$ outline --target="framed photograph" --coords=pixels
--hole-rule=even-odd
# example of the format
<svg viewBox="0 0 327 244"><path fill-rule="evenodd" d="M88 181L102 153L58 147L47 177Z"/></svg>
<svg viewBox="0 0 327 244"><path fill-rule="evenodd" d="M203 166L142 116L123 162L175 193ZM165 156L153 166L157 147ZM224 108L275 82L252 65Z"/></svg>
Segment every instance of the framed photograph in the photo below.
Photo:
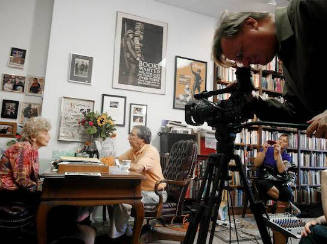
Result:
<svg viewBox="0 0 327 244"><path fill-rule="evenodd" d="M24 124L26 121L27 120L32 117L36 117L41 115L41 104L33 103L21 103L19 115L19 118L18 123L20 124Z"/></svg>
<svg viewBox="0 0 327 244"><path fill-rule="evenodd" d="M2 85L2 90L12 92L22 93L24 92L25 82L25 76L20 76L7 74L3 74Z"/></svg>
<svg viewBox="0 0 327 244"><path fill-rule="evenodd" d="M89 100L67 97L62 97L61 104L60 118L59 131L58 140L67 141L74 141L81 142L85 141L89 139L88 135L83 127L79 125L78 121L79 122L83 116L82 113L85 112L90 112L94 111L94 100Z"/></svg>
<svg viewBox="0 0 327 244"><path fill-rule="evenodd" d="M137 125L142 125L146 126L147 122L147 105L139 104L135 104L131 103L130 105L129 128L129 132L131 132L132 128Z"/></svg>
<svg viewBox="0 0 327 244"><path fill-rule="evenodd" d="M17 124L12 122L0 122L0 137L6 137L15 138L17 129Z"/></svg>
<svg viewBox="0 0 327 244"><path fill-rule="evenodd" d="M178 56L176 56L175 61L175 76L174 97L173 108L178 109L185 109L185 104L194 99L194 95L203 91L206 90L207 65L207 62Z"/></svg>
<svg viewBox="0 0 327 244"><path fill-rule="evenodd" d="M71 54L71 59L69 75L69 81L71 82L75 82L84 84L91 85L91 81L93 64L93 57L84 56L76 54Z"/></svg>
<svg viewBox="0 0 327 244"><path fill-rule="evenodd" d="M105 94L102 94L102 105L101 112L103 113L107 113L113 120L117 126L125 126L125 121L126 101L126 97L122 96L118 96Z"/></svg>
<svg viewBox="0 0 327 244"><path fill-rule="evenodd" d="M165 23L136 16L124 13L118 12L117 15L114 64L113 88L125 89L150 93L165 94L165 68L166 54L167 32L167 23Z"/></svg>
<svg viewBox="0 0 327 244"><path fill-rule="evenodd" d="M10 51L10 55L9 59L8 66L12 67L17 68L23 69L24 67L25 59L26 55L26 51L25 49L21 49L13 47L12 47Z"/></svg>
<svg viewBox="0 0 327 244"><path fill-rule="evenodd" d="M19 105L19 101L11 100L5 100L5 98L2 102L1 118L13 119L17 119Z"/></svg>
<svg viewBox="0 0 327 244"><path fill-rule="evenodd" d="M45 80L44 82L44 77L30 76L28 76L27 79L25 89L26 94L29 95L38 96L42 96L44 91L44 86Z"/></svg>

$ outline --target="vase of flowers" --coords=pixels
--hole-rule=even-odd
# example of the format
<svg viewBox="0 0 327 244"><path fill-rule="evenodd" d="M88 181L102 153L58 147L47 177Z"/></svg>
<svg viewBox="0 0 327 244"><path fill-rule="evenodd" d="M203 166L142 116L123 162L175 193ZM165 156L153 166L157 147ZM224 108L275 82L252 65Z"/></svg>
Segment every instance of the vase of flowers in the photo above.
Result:
<svg viewBox="0 0 327 244"><path fill-rule="evenodd" d="M90 141L85 143L85 151L89 151L88 152L91 158L97 153L97 157L101 157L101 151L103 142L109 140L106 138L112 138L116 137L116 130L115 125L111 117L106 114L108 113L103 113L101 114L97 112L89 112L87 113L83 113L83 118L79 122L80 125L84 127L86 132L90 137ZM112 144L114 143L110 140Z"/></svg>

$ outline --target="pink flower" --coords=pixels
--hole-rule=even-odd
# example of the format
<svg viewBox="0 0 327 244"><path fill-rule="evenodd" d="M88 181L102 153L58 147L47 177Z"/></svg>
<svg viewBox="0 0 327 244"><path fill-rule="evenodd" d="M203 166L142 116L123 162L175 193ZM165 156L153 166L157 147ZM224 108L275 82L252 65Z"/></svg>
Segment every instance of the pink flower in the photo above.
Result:
<svg viewBox="0 0 327 244"><path fill-rule="evenodd" d="M93 126L94 123L91 121L89 121L89 125L92 126Z"/></svg>

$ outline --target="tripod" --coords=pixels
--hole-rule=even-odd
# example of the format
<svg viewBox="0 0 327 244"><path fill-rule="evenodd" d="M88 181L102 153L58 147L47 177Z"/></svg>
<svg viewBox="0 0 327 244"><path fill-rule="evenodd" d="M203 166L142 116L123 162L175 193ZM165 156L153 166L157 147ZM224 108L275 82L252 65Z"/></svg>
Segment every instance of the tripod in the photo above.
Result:
<svg viewBox="0 0 327 244"><path fill-rule="evenodd" d="M193 215L183 243L188 244L193 243L199 225L200 225L198 235L197 244L202 244L206 243L209 227L211 221L211 227L209 243L211 244L213 240L216 223L223 190L225 186L225 181L228 180L228 165L231 159L234 159L236 167L240 174L240 179L244 189L245 193L250 204L250 208L253 214L257 224L262 240L264 244L271 244L271 240L262 214L266 213L265 208L262 202L255 202L254 197L242 168L242 163L239 156L234 154L234 142L237 130L232 126L227 126L223 124L218 124L216 127L216 132L215 136L217 140L217 154L210 155L205 172L204 178L197 196L198 207L197 212Z"/></svg>

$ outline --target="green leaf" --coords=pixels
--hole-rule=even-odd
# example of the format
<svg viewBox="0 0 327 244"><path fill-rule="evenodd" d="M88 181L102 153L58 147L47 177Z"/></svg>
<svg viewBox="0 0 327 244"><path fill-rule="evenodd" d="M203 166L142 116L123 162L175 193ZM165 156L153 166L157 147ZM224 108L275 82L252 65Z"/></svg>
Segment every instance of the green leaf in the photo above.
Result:
<svg viewBox="0 0 327 244"><path fill-rule="evenodd" d="M95 126L91 126L87 128L87 133L90 134L96 134L97 132L97 128Z"/></svg>

